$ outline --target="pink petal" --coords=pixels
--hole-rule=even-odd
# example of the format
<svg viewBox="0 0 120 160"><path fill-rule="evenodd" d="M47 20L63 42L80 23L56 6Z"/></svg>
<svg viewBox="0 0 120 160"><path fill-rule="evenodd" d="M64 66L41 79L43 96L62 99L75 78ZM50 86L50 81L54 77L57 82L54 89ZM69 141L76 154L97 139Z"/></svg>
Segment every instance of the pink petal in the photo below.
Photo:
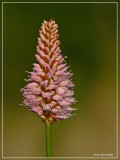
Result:
<svg viewBox="0 0 120 160"><path fill-rule="evenodd" d="M50 105L46 104L43 108L43 110L51 111L51 109Z"/></svg>
<svg viewBox="0 0 120 160"><path fill-rule="evenodd" d="M58 87L56 91L57 93L62 95L63 94L66 92L66 88L60 87Z"/></svg>
<svg viewBox="0 0 120 160"><path fill-rule="evenodd" d="M53 99L57 101L58 101L62 100L62 96L61 96L57 94L53 96Z"/></svg>

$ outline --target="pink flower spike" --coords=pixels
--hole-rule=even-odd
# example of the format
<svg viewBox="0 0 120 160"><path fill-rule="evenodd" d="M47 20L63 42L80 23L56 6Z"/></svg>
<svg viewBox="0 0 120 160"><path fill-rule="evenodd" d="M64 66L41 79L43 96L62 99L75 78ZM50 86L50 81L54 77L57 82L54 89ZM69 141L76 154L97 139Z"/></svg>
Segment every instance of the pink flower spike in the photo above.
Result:
<svg viewBox="0 0 120 160"><path fill-rule="evenodd" d="M36 63L33 63L33 71L31 72L26 72L30 75L28 75L28 79L26 80L27 84L25 87L20 90L23 94L23 101L22 105L27 106L29 110L35 112L42 120L44 122L47 120L51 123L69 118L74 114L70 113L75 110L75 109L70 106L76 102L74 98L72 97L74 93L73 88L74 84L72 82L71 78L73 74L71 71L72 70L68 71L69 65L68 67L64 60L66 58L61 53L59 37L58 30L58 26L53 19L48 20L50 21L43 21L41 28L39 31L38 43L36 47L36 52L35 56L36 60Z"/></svg>

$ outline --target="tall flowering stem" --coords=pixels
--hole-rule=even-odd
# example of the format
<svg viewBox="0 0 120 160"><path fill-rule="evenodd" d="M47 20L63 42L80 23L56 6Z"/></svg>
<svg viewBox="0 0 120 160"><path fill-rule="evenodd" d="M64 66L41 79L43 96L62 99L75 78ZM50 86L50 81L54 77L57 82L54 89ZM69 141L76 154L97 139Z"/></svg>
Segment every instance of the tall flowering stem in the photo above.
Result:
<svg viewBox="0 0 120 160"><path fill-rule="evenodd" d="M52 124L51 124L46 120L45 124L46 130L46 156L48 157L52 157L52 149L51 136L51 130Z"/></svg>
<svg viewBox="0 0 120 160"><path fill-rule="evenodd" d="M72 115L71 111L76 110L70 106L74 103L75 103L75 99L72 97L74 93L72 89L74 85L71 80L72 75L71 70L67 71L69 67L64 61L64 57L62 56L60 47L59 46L60 44L58 32L58 26L53 19L48 20L50 21L45 21L43 22L40 30L39 31L39 35L37 49L37 54L35 55L37 63L33 63L33 71L31 72L27 72L30 74L28 79L26 80L28 83L25 87L20 90L24 93L23 94L24 99L22 105L28 106L28 109L33 112L37 113L37 114L42 120L45 124L46 128L46 154L49 158L50 157L52 156L51 145L51 126L54 122L66 119L72 116Z"/></svg>

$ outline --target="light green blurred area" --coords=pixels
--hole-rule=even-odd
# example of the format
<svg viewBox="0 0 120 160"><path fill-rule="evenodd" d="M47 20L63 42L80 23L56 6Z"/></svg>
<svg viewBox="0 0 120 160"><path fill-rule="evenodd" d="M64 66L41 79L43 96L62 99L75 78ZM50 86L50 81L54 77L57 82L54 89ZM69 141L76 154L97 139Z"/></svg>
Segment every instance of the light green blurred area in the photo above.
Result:
<svg viewBox="0 0 120 160"><path fill-rule="evenodd" d="M35 61L35 57L38 33L40 27L43 20L48 20L53 17L59 26L59 31L62 51L64 56L67 56L67 62L71 67L73 73L73 81L76 85L74 89L77 102L73 107L77 108L76 115L69 119L53 124L52 129L53 155L55 157L92 157L94 153L105 153L103 154L111 153L116 157L116 4L4 4L4 22L3 26L4 30L3 34L4 36L4 111L4 137L4 157L40 157L45 156L45 128L39 117L35 114L27 110L27 107L19 106L22 101L22 95L19 90L27 84L23 80L28 77L25 71L32 71L32 65Z"/></svg>

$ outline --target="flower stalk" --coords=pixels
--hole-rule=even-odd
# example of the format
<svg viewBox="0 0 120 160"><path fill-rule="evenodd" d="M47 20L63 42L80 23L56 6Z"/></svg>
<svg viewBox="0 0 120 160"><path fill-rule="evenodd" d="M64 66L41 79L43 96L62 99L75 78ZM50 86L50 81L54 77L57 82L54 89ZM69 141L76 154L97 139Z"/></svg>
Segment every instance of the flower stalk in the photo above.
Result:
<svg viewBox="0 0 120 160"><path fill-rule="evenodd" d="M51 132L52 124L49 123L47 119L45 122L46 138L46 157L52 157L52 147L51 136Z"/></svg>

